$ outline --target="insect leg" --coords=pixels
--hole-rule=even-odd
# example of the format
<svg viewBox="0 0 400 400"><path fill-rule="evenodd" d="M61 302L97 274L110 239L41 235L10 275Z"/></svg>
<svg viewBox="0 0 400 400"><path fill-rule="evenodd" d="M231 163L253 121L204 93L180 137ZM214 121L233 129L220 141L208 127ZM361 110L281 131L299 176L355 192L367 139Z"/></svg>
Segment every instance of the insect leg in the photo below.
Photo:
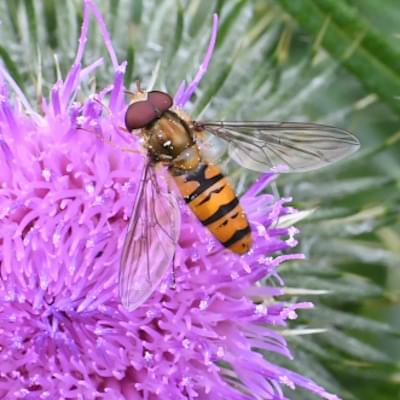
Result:
<svg viewBox="0 0 400 400"><path fill-rule="evenodd" d="M176 255L176 251L175 251L173 256L172 263L172 282L171 289L176 290L176 272L175 263ZM171 181L167 179L167 187L168 193L170 196L174 196L173 195L171 187L172 181Z"/></svg>
<svg viewBox="0 0 400 400"><path fill-rule="evenodd" d="M146 251L145 249L146 257L147 277L149 283L151 282L150 273L150 265L149 252L150 246L148 234L147 235L147 232L144 237L145 241L145 245ZM153 224L153 221L149 221L149 203L146 195L144 211L145 211L145 220L144 218L145 223L145 227L146 233L151 227L152 229L152 226L148 224ZM152 198L151 195L150 198ZM146 189L147 191L147 186Z"/></svg>
<svg viewBox="0 0 400 400"><path fill-rule="evenodd" d="M135 150L133 149L120 146L117 145L110 140L105 138L98 133L88 129L81 127L77 127L78 130L88 133L93 134L101 141L106 144L110 145L116 149L120 151L131 153L140 154L145 155L143 151L141 150Z"/></svg>
<svg viewBox="0 0 400 400"><path fill-rule="evenodd" d="M172 263L172 282L171 289L176 290L176 276L175 263L176 251L173 256Z"/></svg>

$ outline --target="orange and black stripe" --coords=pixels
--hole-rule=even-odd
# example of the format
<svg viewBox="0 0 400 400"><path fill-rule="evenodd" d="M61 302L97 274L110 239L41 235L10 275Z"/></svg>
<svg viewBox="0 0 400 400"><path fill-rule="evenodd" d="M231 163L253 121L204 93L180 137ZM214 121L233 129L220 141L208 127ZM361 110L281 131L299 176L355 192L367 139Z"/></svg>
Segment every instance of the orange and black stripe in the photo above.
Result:
<svg viewBox="0 0 400 400"><path fill-rule="evenodd" d="M183 174L175 175L174 179L180 191L188 205L204 226L226 247L232 251L239 254L245 253L250 249L252 242L251 232L247 218L232 188L217 166L201 161L196 169L187 171Z"/></svg>

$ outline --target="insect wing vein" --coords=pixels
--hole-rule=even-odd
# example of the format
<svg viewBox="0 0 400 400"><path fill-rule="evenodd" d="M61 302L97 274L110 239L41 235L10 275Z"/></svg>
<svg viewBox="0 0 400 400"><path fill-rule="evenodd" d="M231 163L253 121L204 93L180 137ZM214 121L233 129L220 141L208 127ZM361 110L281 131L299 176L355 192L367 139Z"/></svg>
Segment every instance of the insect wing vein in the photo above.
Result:
<svg viewBox="0 0 400 400"><path fill-rule="evenodd" d="M180 212L175 197L164 189L163 185L159 184L158 178L149 160L144 168L137 192L129 226L122 253L119 276L119 294L124 307L130 311L135 309L145 302L157 287L164 276L173 258L180 229Z"/></svg>
<svg viewBox="0 0 400 400"><path fill-rule="evenodd" d="M300 172L314 170L342 159L359 149L359 140L352 134L342 129L326 125L308 123L262 122L195 122L196 126L206 130L229 143L229 151L232 158L246 168L261 172L276 168L282 172Z"/></svg>

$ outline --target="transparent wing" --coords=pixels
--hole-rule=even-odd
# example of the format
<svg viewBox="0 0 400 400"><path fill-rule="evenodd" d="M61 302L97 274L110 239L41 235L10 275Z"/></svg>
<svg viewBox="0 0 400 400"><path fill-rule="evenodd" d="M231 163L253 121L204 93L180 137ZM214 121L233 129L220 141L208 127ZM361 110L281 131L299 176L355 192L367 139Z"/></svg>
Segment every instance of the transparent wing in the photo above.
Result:
<svg viewBox="0 0 400 400"><path fill-rule="evenodd" d="M127 310L132 311L144 303L157 287L170 265L174 255L180 229L180 212L175 197L164 190L165 185L161 185L152 166L149 161L145 166L137 193L124 246L120 263L119 280L119 292L122 303Z"/></svg>
<svg viewBox="0 0 400 400"><path fill-rule="evenodd" d="M273 169L277 169L282 172L300 172L314 170L342 159L356 151L360 145L359 140L349 132L332 126L307 123L265 122L193 122L196 128L203 129L229 142L229 153L234 160L245 167L260 172Z"/></svg>

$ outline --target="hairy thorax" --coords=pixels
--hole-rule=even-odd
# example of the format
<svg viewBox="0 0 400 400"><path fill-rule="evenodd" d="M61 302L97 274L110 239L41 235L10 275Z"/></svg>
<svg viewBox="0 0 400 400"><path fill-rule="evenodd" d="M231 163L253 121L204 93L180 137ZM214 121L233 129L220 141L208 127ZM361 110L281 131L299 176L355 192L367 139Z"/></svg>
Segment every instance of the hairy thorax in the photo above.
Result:
<svg viewBox="0 0 400 400"><path fill-rule="evenodd" d="M175 173L179 173L179 170L185 171L193 169L197 167L200 161L200 153L195 141L195 135L191 125L191 121L186 115L172 111L167 111L149 127L144 130L143 134L148 152L154 162L162 162L168 165L171 170Z"/></svg>

